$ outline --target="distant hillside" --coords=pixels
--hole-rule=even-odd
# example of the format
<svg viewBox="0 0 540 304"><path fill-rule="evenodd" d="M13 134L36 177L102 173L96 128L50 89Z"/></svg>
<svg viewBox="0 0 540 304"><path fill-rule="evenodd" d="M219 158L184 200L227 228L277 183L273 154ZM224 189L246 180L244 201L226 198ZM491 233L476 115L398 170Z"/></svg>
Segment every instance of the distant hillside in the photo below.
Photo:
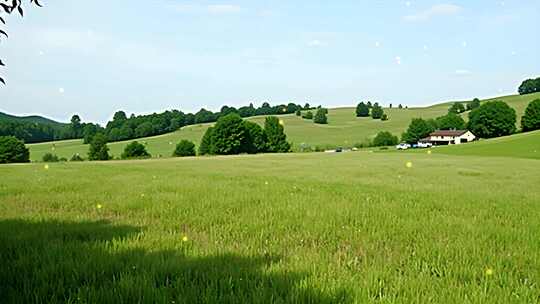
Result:
<svg viewBox="0 0 540 304"><path fill-rule="evenodd" d="M540 131L535 131L533 132L523 133L486 140L482 140L477 142L466 144L440 147L434 148L433 153L441 154L458 155L491 156L508 157L525 158L540 159Z"/></svg>
<svg viewBox="0 0 540 304"><path fill-rule="evenodd" d="M17 116L4 113L0 112L0 122L4 121L15 122L25 122L43 124L51 125L56 126L62 126L66 124L62 123L61 123L44 117L35 115L31 116Z"/></svg>
<svg viewBox="0 0 540 304"><path fill-rule="evenodd" d="M391 117L389 121L374 120L370 118L356 118L354 108L347 108L329 109L328 125L318 125L309 120L303 119L293 114L279 116L284 124L288 140L293 143L293 151L300 151L302 146L317 147L350 147L357 143L361 143L373 138L380 131L388 131L398 136L406 130L412 118L434 118L446 114L451 103L448 102L427 107L411 108L407 109L385 108L385 112ZM172 153L175 144L183 139L191 140L198 145L205 131L212 123L186 126L175 132L152 137L141 138L136 140L145 144L153 157L169 157ZM32 160L40 160L45 153L54 152L59 156L69 158L74 154L86 155L88 151L88 146L82 144L82 140L68 140L29 145ZM519 121L527 104L531 101L540 97L540 93L523 95L502 96L494 99L503 100L515 109ZM133 140L107 144L112 155L120 156L125 146ZM258 116L247 119L263 125L265 116Z"/></svg>

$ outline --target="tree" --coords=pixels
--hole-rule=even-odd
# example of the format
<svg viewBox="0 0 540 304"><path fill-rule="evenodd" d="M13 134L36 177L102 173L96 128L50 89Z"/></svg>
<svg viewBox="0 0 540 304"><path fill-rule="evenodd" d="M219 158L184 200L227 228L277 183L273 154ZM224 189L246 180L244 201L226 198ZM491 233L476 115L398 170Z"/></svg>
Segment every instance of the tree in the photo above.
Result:
<svg viewBox="0 0 540 304"><path fill-rule="evenodd" d="M239 154L243 152L243 148L246 144L247 134L242 118L236 114L229 114L218 119L218 120L213 129L212 144L214 153L220 155L226 155Z"/></svg>
<svg viewBox="0 0 540 304"><path fill-rule="evenodd" d="M380 131L376 136L373 141L373 146L377 147L382 146L389 146L396 145L398 142L398 137L393 135L389 132L385 131Z"/></svg>
<svg viewBox="0 0 540 304"><path fill-rule="evenodd" d="M485 103L478 108L470 112L469 115L468 129L478 137L483 138L490 138L509 135L515 132L516 128L516 115L515 110L510 107L504 102L495 100Z"/></svg>
<svg viewBox="0 0 540 304"><path fill-rule="evenodd" d="M539 78L533 79L528 79L522 82L522 83L518 89L518 91L520 95L529 94L537 92L540 92L540 76Z"/></svg>
<svg viewBox="0 0 540 304"><path fill-rule="evenodd" d="M399 104L398 107L399 109L403 109L403 108L402 104Z"/></svg>
<svg viewBox="0 0 540 304"><path fill-rule="evenodd" d="M461 103L456 102L449 108L448 113L460 114L461 113L465 111L465 108L463 104Z"/></svg>
<svg viewBox="0 0 540 304"><path fill-rule="evenodd" d="M381 119L384 113L384 111L382 107L377 103L375 103L372 108L371 113L371 115L373 119Z"/></svg>
<svg viewBox="0 0 540 304"><path fill-rule="evenodd" d="M531 102L530 102L526 109L524 114L521 119L522 130L525 132L530 131L536 130L540 129L540 99L537 99Z"/></svg>
<svg viewBox="0 0 540 304"><path fill-rule="evenodd" d="M369 100L367 103L367 106L370 110L372 108L372 104Z"/></svg>
<svg viewBox="0 0 540 304"><path fill-rule="evenodd" d="M454 113L448 113L447 115L439 117L436 120L436 126L438 129L445 130L463 130L465 127L465 122L461 116Z"/></svg>
<svg viewBox="0 0 540 304"><path fill-rule="evenodd" d="M23 142L15 137L11 136L0 136L0 164L11 163L25 163L29 162L29 156L30 154L28 149Z"/></svg>
<svg viewBox="0 0 540 304"><path fill-rule="evenodd" d="M402 136L402 141L412 144L417 143L421 139L426 137L436 129L432 125L424 120L420 118L414 118L411 122L406 132Z"/></svg>
<svg viewBox="0 0 540 304"><path fill-rule="evenodd" d="M306 110L310 110L311 108L310 104L308 103L305 104L303 109Z"/></svg>
<svg viewBox="0 0 540 304"><path fill-rule="evenodd" d="M315 124L326 124L328 123L327 118L327 109L321 108L319 108L316 113L313 119Z"/></svg>
<svg viewBox="0 0 540 304"><path fill-rule="evenodd" d="M173 156L178 157L182 157L195 156L196 154L195 149L195 145L193 142L186 140L181 140L176 146L174 153L173 151Z"/></svg>
<svg viewBox="0 0 540 304"><path fill-rule="evenodd" d="M135 141L126 146L122 155L121 154L122 159L145 158L150 158L151 156L147 151L145 146L142 144Z"/></svg>
<svg viewBox="0 0 540 304"><path fill-rule="evenodd" d="M301 116L302 114L300 109L296 110L295 116L296 115L297 116Z"/></svg>
<svg viewBox="0 0 540 304"><path fill-rule="evenodd" d="M247 136L246 145L242 150L245 152L252 154L258 153L262 153L266 152L267 146L267 140L266 135L263 129L256 123L248 121L244 121L244 128L245 126Z"/></svg>
<svg viewBox="0 0 540 304"><path fill-rule="evenodd" d="M284 132L284 128L277 117L274 116L266 117L264 130L266 135L268 144L267 148L267 152L280 153L290 152L290 145L287 141L287 138Z"/></svg>
<svg viewBox="0 0 540 304"><path fill-rule="evenodd" d="M111 158L110 157L108 153L109 149L107 145L107 138L104 134L100 133L94 135L90 144L88 155L88 159L92 161L95 160L108 160Z"/></svg>
<svg viewBox="0 0 540 304"><path fill-rule="evenodd" d="M211 122L215 121L215 116L212 112L207 110L203 108L198 112L195 115L195 123L197 124Z"/></svg>
<svg viewBox="0 0 540 304"><path fill-rule="evenodd" d="M308 111L301 117L305 119L311 119L309 120L313 119L313 113L310 111Z"/></svg>
<svg viewBox="0 0 540 304"><path fill-rule="evenodd" d="M363 102L361 102L357 105L356 110L356 117L368 117L370 113L369 114L370 110L369 107Z"/></svg>
<svg viewBox="0 0 540 304"><path fill-rule="evenodd" d="M201 140L201 142L199 148L199 155L215 154L213 152L212 142L213 134L213 127L209 127L206 131Z"/></svg>
<svg viewBox="0 0 540 304"><path fill-rule="evenodd" d="M22 6L22 1L20 0L12 0L10 1L2 1L2 3L0 3L0 13L4 13L8 15L14 12L18 12L20 14L21 18L24 14ZM30 3L42 7L38 0L30 0ZM0 36L4 35L7 39L8 35L4 30L0 29ZM0 22L4 24L6 24L5 17L1 15L0 16ZM0 82L4 84L5 85L6 84L5 80L1 77L0 78ZM5 66L5 65L0 58L0 66Z"/></svg>
<svg viewBox="0 0 540 304"><path fill-rule="evenodd" d="M480 107L481 102L480 101L478 98L474 98L471 102L467 103L467 109L468 111L473 110L479 107Z"/></svg>

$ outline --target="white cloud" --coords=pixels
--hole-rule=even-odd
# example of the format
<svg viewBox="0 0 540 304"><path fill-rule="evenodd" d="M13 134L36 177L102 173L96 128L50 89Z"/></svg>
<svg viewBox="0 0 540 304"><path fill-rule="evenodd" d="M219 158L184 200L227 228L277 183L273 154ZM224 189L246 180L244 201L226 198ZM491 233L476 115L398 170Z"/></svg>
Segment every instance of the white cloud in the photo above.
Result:
<svg viewBox="0 0 540 304"><path fill-rule="evenodd" d="M327 46L327 43L316 39L314 40L313 40L309 42L308 41L308 46L313 47L322 47Z"/></svg>
<svg viewBox="0 0 540 304"><path fill-rule="evenodd" d="M455 75L458 76L467 76L472 75L472 72L468 70L463 69L459 69L455 71Z"/></svg>
<svg viewBox="0 0 540 304"><path fill-rule="evenodd" d="M237 13L241 11L241 7L236 5L220 4L222 5L208 5L207 8L208 12L209 12L213 14L226 14Z"/></svg>
<svg viewBox="0 0 540 304"><path fill-rule="evenodd" d="M402 61L401 62L401 57L400 56L396 56L395 59L395 61L397 65L401 65Z"/></svg>
<svg viewBox="0 0 540 304"><path fill-rule="evenodd" d="M451 4L439 4L431 7L423 11L418 12L417 14L405 16L403 19L410 22L426 21L438 16L445 16L454 15L460 12L463 9L459 6Z"/></svg>

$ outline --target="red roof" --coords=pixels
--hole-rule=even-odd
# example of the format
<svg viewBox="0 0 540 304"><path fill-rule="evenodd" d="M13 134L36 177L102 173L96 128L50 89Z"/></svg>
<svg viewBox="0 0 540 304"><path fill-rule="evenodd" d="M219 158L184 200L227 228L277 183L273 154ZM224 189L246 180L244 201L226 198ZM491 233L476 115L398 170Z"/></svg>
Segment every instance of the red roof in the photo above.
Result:
<svg viewBox="0 0 540 304"><path fill-rule="evenodd" d="M439 130L430 134L430 136L460 136L468 132L467 130Z"/></svg>

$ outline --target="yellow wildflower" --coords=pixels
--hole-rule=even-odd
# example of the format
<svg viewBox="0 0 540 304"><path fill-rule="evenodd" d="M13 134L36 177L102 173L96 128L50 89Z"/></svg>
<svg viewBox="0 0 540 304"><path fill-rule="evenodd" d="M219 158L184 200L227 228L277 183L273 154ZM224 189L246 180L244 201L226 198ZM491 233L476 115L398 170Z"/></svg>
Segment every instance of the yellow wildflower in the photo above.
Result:
<svg viewBox="0 0 540 304"><path fill-rule="evenodd" d="M492 276L494 272L493 269L489 268L487 268L485 272L486 276Z"/></svg>
<svg viewBox="0 0 540 304"><path fill-rule="evenodd" d="M102 209L103 206L101 204L97 204L96 207L98 209Z"/></svg>
<svg viewBox="0 0 540 304"><path fill-rule="evenodd" d="M183 242L187 242L188 241L188 237L187 236L183 236L182 239Z"/></svg>
<svg viewBox="0 0 540 304"><path fill-rule="evenodd" d="M412 168L412 161L411 163L410 161L406 163L406 167L408 168Z"/></svg>
<svg viewBox="0 0 540 304"><path fill-rule="evenodd" d="M48 170L49 169L49 165L47 164L45 164L44 167L45 170Z"/></svg>

